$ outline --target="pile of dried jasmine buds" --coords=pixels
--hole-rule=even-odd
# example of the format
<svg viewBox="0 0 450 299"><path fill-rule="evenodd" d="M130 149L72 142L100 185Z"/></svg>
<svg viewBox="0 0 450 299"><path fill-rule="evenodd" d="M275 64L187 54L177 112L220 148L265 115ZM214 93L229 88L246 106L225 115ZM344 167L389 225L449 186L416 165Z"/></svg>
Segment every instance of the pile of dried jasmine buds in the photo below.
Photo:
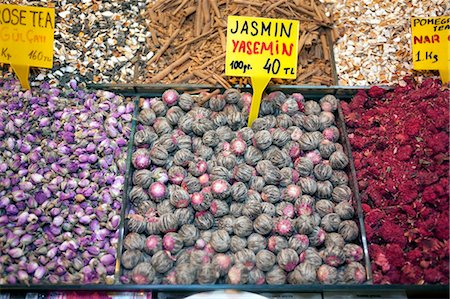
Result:
<svg viewBox="0 0 450 299"><path fill-rule="evenodd" d="M350 161L338 142L340 135L334 118L339 101L330 94L317 101L306 101L300 93L286 95L281 92L272 92L263 99L259 116L249 128L247 122L251 99L251 94L230 89L221 94L213 96L200 107L197 103L200 97L168 90L159 98L142 100L134 142L132 188L128 194L132 207L127 216L126 224L127 234L124 238L124 249L121 261L123 269L122 282L141 284L256 284L363 283L367 274L362 264L363 250L357 243L359 234L358 225L353 221L355 212L352 203L352 194L345 169Z"/></svg>

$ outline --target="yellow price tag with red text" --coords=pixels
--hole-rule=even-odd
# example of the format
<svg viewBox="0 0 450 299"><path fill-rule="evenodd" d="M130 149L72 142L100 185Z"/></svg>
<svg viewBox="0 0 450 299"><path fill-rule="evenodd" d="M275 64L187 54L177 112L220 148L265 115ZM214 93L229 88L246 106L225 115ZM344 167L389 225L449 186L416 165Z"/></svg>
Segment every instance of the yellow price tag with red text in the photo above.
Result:
<svg viewBox="0 0 450 299"><path fill-rule="evenodd" d="M0 62L10 64L18 76L21 83L22 87L29 89L28 75L30 66L46 68L52 68L53 64L53 52L55 17L55 8L49 8L25 6L0 4Z"/></svg>
<svg viewBox="0 0 450 299"><path fill-rule="evenodd" d="M299 31L299 21L294 20L233 16L229 16L228 20L226 54L226 63L225 72L227 76L241 76L252 77L253 96L248 125L250 126L253 121L258 117L262 94L264 90L271 78L295 79L297 75L298 41Z"/></svg>
<svg viewBox="0 0 450 299"><path fill-rule="evenodd" d="M418 18L412 18L411 21L412 45L413 59L413 67L417 70L439 70L443 83L449 83L450 55L450 16L440 16L442 17Z"/></svg>

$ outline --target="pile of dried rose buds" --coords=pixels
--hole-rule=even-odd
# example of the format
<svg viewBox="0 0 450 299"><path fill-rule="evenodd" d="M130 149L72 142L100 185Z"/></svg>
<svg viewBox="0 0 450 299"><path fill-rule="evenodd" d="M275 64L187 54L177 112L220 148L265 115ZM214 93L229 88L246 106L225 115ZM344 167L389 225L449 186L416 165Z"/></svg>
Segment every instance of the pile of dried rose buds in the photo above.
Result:
<svg viewBox="0 0 450 299"><path fill-rule="evenodd" d="M353 150L354 161L365 214L365 223L375 283L388 284L448 284L449 278L449 209L448 177L449 171L449 103L450 93L448 89L443 90L438 80L428 79L420 84L406 78L406 84L389 92L374 86L368 92L360 91L349 104L342 103L349 132L349 137Z"/></svg>
<svg viewBox="0 0 450 299"><path fill-rule="evenodd" d="M352 192L348 185L347 167L349 160L338 142L340 135L334 119L339 100L329 94L319 101L306 101L301 94L286 95L281 92L273 92L263 99L259 116L250 127L246 127L251 98L250 94L231 89L212 97L202 107L196 104L203 96L180 95L174 90L168 90L159 98L144 100L139 114L132 161L134 169L129 197L132 207L127 217L123 253L121 261L123 270L122 283L153 284L211 284L218 283L241 284L363 283L367 272L361 262L364 252L358 244L359 229L354 219L355 211L352 204Z"/></svg>

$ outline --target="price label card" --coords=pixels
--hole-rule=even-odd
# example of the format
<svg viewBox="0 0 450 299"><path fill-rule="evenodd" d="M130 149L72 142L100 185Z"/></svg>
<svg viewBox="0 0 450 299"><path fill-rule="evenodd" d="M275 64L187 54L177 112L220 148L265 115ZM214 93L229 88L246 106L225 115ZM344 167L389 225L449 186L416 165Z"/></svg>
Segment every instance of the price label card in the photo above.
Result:
<svg viewBox="0 0 450 299"><path fill-rule="evenodd" d="M298 42L299 30L299 21L294 20L262 18L239 16L229 16L228 19L226 53L226 61L225 72L227 76L241 76L252 77L253 96L248 125L250 126L254 120L258 117L260 104L263 91L271 78L295 79L297 75Z"/></svg>
<svg viewBox="0 0 450 299"><path fill-rule="evenodd" d="M412 18L411 21L413 64L414 69L419 70L438 70L440 71L443 82L448 83L448 74L450 67L450 16L440 16L442 17L418 18Z"/></svg>
<svg viewBox="0 0 450 299"><path fill-rule="evenodd" d="M0 62L11 64L19 78L23 87L29 87L28 76L30 66L46 68L52 68L53 62L53 48L54 38L55 12L54 8L48 8L14 5L0 4ZM24 82L26 75L26 84Z"/></svg>

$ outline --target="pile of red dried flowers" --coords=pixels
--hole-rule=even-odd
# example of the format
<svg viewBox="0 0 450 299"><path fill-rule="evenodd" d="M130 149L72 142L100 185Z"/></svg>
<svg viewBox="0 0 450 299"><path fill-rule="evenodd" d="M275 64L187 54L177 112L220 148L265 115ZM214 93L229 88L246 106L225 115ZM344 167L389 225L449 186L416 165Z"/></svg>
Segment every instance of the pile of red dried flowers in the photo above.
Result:
<svg viewBox="0 0 450 299"><path fill-rule="evenodd" d="M373 273L374 283L389 284L449 284L449 191L449 106L450 90L444 90L438 80L428 79L421 83L417 83L406 77L406 83L388 92L378 87L373 87L367 92L361 91L348 103L342 103L349 134L363 207Z"/></svg>

